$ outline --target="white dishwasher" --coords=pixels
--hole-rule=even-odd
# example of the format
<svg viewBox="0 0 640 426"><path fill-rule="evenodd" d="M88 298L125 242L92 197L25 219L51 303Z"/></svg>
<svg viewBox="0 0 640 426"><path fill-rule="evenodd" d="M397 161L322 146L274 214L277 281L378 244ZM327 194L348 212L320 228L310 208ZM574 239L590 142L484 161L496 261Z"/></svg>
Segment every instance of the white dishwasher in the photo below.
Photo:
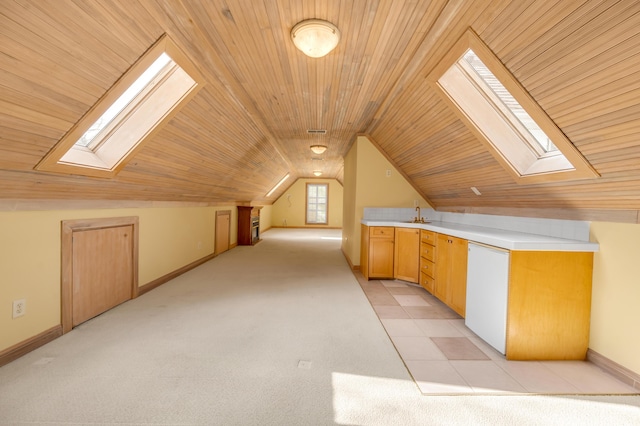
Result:
<svg viewBox="0 0 640 426"><path fill-rule="evenodd" d="M508 294L509 266L509 251L476 243L468 242L468 257L465 325L480 337L501 353L505 355L506 345L507 298Z"/></svg>

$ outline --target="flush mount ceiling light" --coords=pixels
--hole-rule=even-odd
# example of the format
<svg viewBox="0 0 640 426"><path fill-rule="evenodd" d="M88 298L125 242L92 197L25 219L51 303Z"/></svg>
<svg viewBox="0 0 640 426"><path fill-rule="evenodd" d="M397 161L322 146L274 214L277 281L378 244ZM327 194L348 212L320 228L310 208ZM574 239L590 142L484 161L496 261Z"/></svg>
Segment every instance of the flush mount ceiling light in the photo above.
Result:
<svg viewBox="0 0 640 426"><path fill-rule="evenodd" d="M317 177L318 177L322 175L322 172L318 170L316 170L312 173Z"/></svg>
<svg viewBox="0 0 640 426"><path fill-rule="evenodd" d="M306 55L313 58L317 58L325 56L336 47L340 39L340 32L334 24L323 20L313 19L308 19L300 22L294 26L291 32L291 37L295 46Z"/></svg>
<svg viewBox="0 0 640 426"><path fill-rule="evenodd" d="M318 154L322 154L326 151L327 147L328 146L322 145L313 145L309 148L311 149L313 153Z"/></svg>

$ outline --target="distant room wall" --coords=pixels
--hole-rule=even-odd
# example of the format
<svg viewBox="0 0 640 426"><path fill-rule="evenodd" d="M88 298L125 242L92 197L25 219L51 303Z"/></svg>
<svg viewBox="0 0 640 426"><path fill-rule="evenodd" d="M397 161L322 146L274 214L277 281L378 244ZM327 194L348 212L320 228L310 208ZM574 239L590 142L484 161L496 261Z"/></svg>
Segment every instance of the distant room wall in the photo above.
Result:
<svg viewBox="0 0 640 426"><path fill-rule="evenodd" d="M272 227L319 227L342 228L343 224L343 187L336 179L297 179L279 198L273 205L272 212ZM306 205L306 183L329 183L328 225L308 225L305 223Z"/></svg>

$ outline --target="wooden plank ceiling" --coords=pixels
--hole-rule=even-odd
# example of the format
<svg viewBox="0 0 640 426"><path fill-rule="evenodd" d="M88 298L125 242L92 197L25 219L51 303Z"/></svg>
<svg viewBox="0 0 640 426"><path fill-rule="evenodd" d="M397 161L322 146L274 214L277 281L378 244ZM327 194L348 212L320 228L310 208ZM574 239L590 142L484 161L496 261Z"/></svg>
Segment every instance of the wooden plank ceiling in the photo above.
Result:
<svg viewBox="0 0 640 426"><path fill-rule="evenodd" d="M625 0L435 0L431 1L245 0L1 0L0 9L0 199L69 199L272 203L287 187L265 198L265 193L288 172L293 178L310 177L317 168L327 177L343 180L343 158L357 134L367 134L437 209L501 209L514 207L564 209L640 209L640 2ZM582 181L528 185L517 184L432 89L424 78L468 27L473 28L602 176ZM154 42L166 32L205 75L206 85L112 180L38 172L33 167ZM290 30L297 22L311 18L327 19L339 27L343 37L336 50L320 60L305 57L290 42ZM308 147L316 142L329 146L325 155L313 155ZM326 129L327 135L307 135L307 129ZM476 186L483 194L477 197L469 187Z"/></svg>

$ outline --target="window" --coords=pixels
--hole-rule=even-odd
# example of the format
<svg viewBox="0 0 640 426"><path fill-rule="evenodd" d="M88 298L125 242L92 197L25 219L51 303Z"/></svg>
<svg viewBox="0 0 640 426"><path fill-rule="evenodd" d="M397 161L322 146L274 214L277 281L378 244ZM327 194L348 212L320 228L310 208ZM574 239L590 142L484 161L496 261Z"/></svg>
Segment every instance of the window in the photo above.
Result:
<svg viewBox="0 0 640 426"><path fill-rule="evenodd" d="M313 184L307 183L306 190L306 224L328 224L328 184Z"/></svg>
<svg viewBox="0 0 640 426"><path fill-rule="evenodd" d="M195 94L202 86L203 80L195 69L167 36L163 36L157 43L135 63L94 106L64 137L36 168L40 170L103 177L113 177L133 155L136 150L175 115Z"/></svg>
<svg viewBox="0 0 640 426"><path fill-rule="evenodd" d="M428 76L429 80L472 132L483 142L498 161L521 183L590 178L599 176L562 132L474 32L470 29L458 42L445 58Z"/></svg>

